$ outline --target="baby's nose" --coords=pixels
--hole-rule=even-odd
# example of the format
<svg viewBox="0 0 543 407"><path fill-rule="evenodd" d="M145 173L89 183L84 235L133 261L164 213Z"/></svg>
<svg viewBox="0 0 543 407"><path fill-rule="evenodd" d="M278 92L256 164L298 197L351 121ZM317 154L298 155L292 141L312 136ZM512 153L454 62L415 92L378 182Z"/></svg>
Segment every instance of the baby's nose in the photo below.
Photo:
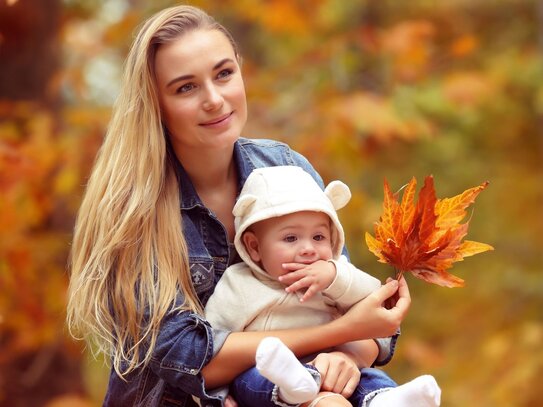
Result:
<svg viewBox="0 0 543 407"><path fill-rule="evenodd" d="M300 252L303 255L310 255L314 254L316 250L315 249L314 245L310 241L307 241L303 242Z"/></svg>

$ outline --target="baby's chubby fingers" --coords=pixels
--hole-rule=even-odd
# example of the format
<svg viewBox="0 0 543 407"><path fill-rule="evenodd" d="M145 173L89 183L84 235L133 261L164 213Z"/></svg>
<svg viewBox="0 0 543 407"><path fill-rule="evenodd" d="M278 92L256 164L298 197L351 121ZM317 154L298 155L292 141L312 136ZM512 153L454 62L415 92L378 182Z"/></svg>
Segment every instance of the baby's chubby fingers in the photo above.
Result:
<svg viewBox="0 0 543 407"><path fill-rule="evenodd" d="M314 294L323 290L330 286L336 275L336 271L334 263L322 260L310 264L288 263L283 264L283 268L287 270L294 270L279 277L279 281L287 286L285 290L288 292L294 292L306 288L307 289L300 301L303 302L311 298Z"/></svg>
<svg viewBox="0 0 543 407"><path fill-rule="evenodd" d="M283 269L288 272L294 272L308 267L308 264L300 263L296 263L292 262L294 263L283 263L282 266Z"/></svg>
<svg viewBox="0 0 543 407"><path fill-rule="evenodd" d="M278 278L280 282L286 285L290 285L298 281L306 276L304 270L307 266L306 264L294 263L284 263L282 266L286 273L282 275Z"/></svg>
<svg viewBox="0 0 543 407"><path fill-rule="evenodd" d="M313 277L309 276L302 272L291 272L279 277L280 282L286 285L285 291L289 292L289 293L308 288L308 289L304 294L300 301L302 302L310 298L314 293L318 291L318 287L314 287L315 282Z"/></svg>

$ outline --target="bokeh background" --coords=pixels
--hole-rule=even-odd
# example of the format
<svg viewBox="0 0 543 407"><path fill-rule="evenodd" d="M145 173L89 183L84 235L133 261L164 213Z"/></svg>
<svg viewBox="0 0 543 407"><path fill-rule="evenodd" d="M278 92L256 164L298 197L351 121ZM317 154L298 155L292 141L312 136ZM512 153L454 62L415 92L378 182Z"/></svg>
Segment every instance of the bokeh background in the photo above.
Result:
<svg viewBox="0 0 543 407"><path fill-rule="evenodd" d="M327 181L340 178L352 187L353 200L341 213L353 262L384 280L392 271L369 253L363 238L381 212L383 178L397 190L414 176L421 182L424 176L434 174L438 197L451 197L488 179L490 186L479 196L470 213L470 239L492 244L496 249L455 264L452 272L466 280L466 288L446 289L409 278L413 302L395 358L385 369L401 383L426 372L435 375L443 390L443 407L542 406L543 354L543 2L534 0L241 0L201 1L190 2L207 10L233 32L242 49L250 115L244 136L281 139L306 155ZM122 64L137 25L154 11L179 2L162 0L0 0L0 406L99 406L104 394L108 371L101 358L94 359L81 343L69 338L64 321L68 275L67 261L74 219L94 157L102 139L118 89Z"/></svg>

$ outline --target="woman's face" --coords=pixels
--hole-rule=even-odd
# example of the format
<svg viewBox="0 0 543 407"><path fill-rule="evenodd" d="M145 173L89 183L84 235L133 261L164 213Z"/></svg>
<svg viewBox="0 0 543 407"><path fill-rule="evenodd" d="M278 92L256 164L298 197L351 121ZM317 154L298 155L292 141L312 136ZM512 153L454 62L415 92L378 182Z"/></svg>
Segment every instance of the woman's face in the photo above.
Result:
<svg viewBox="0 0 543 407"><path fill-rule="evenodd" d="M157 51L155 61L156 80L163 122L170 132L172 144L177 155L197 153L206 150L232 146L239 136L247 118L247 110L245 90L239 64L232 46L224 34L218 30L196 29L169 43L161 45Z"/></svg>

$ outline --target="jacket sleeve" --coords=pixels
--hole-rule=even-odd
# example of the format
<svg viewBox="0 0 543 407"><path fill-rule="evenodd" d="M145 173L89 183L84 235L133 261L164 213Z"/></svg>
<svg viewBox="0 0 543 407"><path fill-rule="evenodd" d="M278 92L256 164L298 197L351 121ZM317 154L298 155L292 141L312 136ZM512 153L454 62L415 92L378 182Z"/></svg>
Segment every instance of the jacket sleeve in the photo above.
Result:
<svg viewBox="0 0 543 407"><path fill-rule="evenodd" d="M235 331L242 331L259 307L249 307L244 305L245 298L251 287L241 282L247 280L252 281L256 279L248 274L248 269L242 262L227 269L217 284L214 291L206 305L203 316L187 311L171 311L163 320L151 363L151 369L161 378L171 385L180 388L185 392L192 395L197 399L205 401L204 405L217 405L224 396L222 389L206 390L201 370L221 348L230 332ZM182 296L177 300L177 305L182 304Z"/></svg>
<svg viewBox="0 0 543 407"><path fill-rule="evenodd" d="M156 375L172 386L179 388L185 392L205 400L215 400L211 404L219 403L217 398L209 395L205 389L201 370L213 357L214 335L211 326L199 315L190 311L181 311L174 309L163 319L150 363L150 367ZM179 298L177 304L183 303Z"/></svg>
<svg viewBox="0 0 543 407"><path fill-rule="evenodd" d="M382 338L374 338L377 344L379 349L379 353L374 363L377 366L381 366L387 364L392 358L394 354L396 343L398 339L400 334L400 330L398 329L397 333L390 337Z"/></svg>

